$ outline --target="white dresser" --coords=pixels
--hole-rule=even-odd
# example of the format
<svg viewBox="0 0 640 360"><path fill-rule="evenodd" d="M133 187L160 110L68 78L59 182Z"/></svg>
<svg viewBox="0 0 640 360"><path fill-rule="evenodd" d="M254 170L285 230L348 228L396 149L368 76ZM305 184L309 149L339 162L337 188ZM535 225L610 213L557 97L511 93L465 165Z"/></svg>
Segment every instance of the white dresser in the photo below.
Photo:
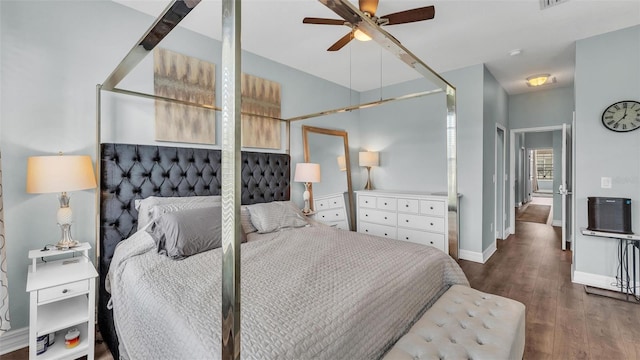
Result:
<svg viewBox="0 0 640 360"><path fill-rule="evenodd" d="M429 245L437 248L448 254L448 242L446 237L448 224L446 220L447 208L447 195L437 195L430 193L408 192L393 192L378 190L364 191L356 191L357 217L357 231L373 235Z"/></svg>
<svg viewBox="0 0 640 360"><path fill-rule="evenodd" d="M345 204L345 193L335 193L333 194L318 196L314 196L313 202L315 214L311 216L314 220L319 221L331 226L346 230L349 230L349 221Z"/></svg>

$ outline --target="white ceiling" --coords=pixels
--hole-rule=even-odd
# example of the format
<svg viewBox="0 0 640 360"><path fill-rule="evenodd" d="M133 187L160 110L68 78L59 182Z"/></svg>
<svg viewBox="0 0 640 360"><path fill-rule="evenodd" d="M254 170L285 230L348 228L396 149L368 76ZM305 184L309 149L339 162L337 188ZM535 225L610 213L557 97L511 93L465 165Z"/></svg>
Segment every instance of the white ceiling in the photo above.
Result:
<svg viewBox="0 0 640 360"><path fill-rule="evenodd" d="M434 70L440 73L476 64L484 63L497 80L510 95L536 90L525 85L525 77L540 73L550 73L558 82L540 88L569 86L573 83L575 62L575 41L596 35L640 24L640 0L571 0L544 10L540 10L540 0L380 0L377 14L381 15L434 4L436 11L434 20L384 27L387 31ZM248 51L319 77L359 91L370 90L420 77L415 71L382 50L376 43L353 41L338 52L326 52L327 48L350 30L345 26L333 26L301 24L304 17L338 18L332 11L316 0L243 0L242 5L242 48ZM219 40L221 31L221 0L203 0L182 22L182 26ZM113 0L119 3L156 17L167 6L168 0ZM509 56L510 50L521 49L522 53L517 56Z"/></svg>

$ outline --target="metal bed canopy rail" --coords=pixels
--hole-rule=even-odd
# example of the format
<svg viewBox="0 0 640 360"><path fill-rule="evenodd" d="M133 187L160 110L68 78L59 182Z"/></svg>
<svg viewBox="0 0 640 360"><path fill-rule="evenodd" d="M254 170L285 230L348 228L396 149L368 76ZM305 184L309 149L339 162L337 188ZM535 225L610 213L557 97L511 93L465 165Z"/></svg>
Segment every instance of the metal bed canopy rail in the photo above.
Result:
<svg viewBox="0 0 640 360"><path fill-rule="evenodd" d="M239 220L240 192L237 188L240 171L240 126L241 121L240 90L241 60L241 0L222 0L222 108L217 110L222 112L222 162L223 178L221 191L223 212L222 227L222 337L222 359L240 359L240 225ZM446 95L446 131L447 153L449 244L450 254L453 258L458 259L457 151L456 146L456 91L454 87L347 0L318 0L350 23L371 37L381 46L393 54L439 88L439 90L420 93L317 113L289 119L279 119L287 122L369 107L392 101L429 95L444 91ZM125 94L156 98L156 96L119 89L115 90L116 85L163 39L169 34L201 0L172 0L143 36L102 84L97 86L97 109L96 120L97 154L100 155L101 89ZM164 98L167 102L176 100ZM203 105L188 103L193 106Z"/></svg>

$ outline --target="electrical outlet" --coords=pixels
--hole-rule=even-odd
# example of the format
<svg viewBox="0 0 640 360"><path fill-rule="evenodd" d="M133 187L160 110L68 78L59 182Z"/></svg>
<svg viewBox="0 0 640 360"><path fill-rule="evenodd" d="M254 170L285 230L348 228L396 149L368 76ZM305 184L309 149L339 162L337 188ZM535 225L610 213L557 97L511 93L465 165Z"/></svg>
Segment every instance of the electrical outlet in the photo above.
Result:
<svg viewBox="0 0 640 360"><path fill-rule="evenodd" d="M606 189L611 189L612 187L612 178L610 177L601 177L601 188Z"/></svg>

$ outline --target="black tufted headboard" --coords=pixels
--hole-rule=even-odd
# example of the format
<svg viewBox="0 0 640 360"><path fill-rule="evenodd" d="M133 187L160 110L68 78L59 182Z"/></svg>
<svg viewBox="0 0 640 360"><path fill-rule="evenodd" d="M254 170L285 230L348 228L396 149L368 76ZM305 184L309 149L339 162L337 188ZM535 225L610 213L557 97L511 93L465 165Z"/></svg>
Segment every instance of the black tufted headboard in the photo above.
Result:
<svg viewBox="0 0 640 360"><path fill-rule="evenodd" d="M110 297L104 286L115 247L121 241L132 235L137 229L137 212L134 206L134 200L154 196L192 196L219 195L221 190L221 150L168 147L161 146L101 143L101 179L99 248L100 252L99 269L100 277L98 318L101 334L116 359L118 358L117 338L113 324L112 312L106 308ZM241 193L242 204L249 204L274 201L290 200L290 156L286 154L242 152Z"/></svg>

